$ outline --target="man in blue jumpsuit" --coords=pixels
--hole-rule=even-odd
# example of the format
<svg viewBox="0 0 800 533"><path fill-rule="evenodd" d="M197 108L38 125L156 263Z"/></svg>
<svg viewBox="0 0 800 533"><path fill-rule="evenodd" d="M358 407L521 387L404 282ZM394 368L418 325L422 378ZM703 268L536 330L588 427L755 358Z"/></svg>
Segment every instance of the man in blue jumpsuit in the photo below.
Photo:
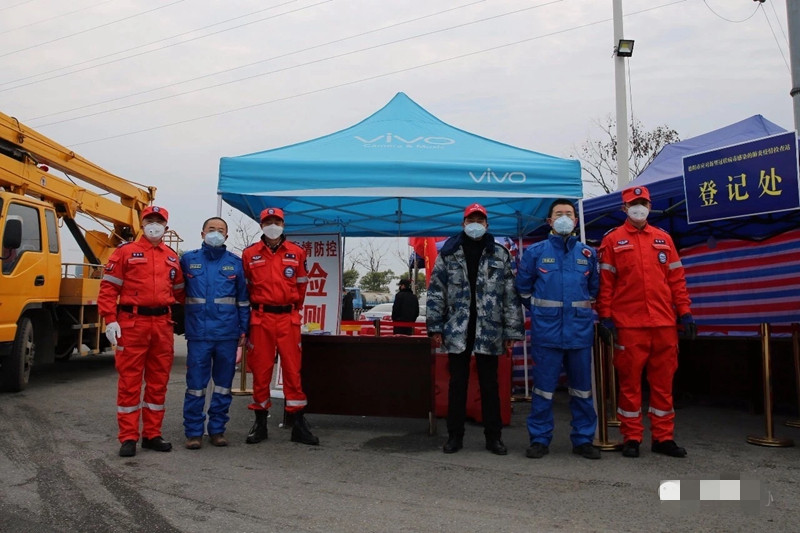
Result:
<svg viewBox="0 0 800 533"><path fill-rule="evenodd" d="M540 458L548 453L554 426L552 403L553 394L563 365L568 376L572 426L571 439L574 453L590 459L600 459L600 451L592 445L597 422L591 394L591 349L593 342L593 322L592 301L597 295L600 284L595 251L572 235L576 225L575 209L570 200L558 199L551 204L547 221L553 228L548 238L529 247L524 253L516 278L517 288L524 303L529 307L531 314L531 336L533 347L533 392L527 424L531 446L525 451L528 458Z"/></svg>
<svg viewBox="0 0 800 533"><path fill-rule="evenodd" d="M185 253L181 259L181 266L186 280L185 331L188 346L187 365L187 386L184 402L184 421L187 449L201 448L206 418L204 413L206 388L211 377L215 383L208 413L208 435L213 446L226 446L225 427L229 419L228 412L232 400L231 387L235 371L237 347L244 344L249 324L249 299L241 259L226 250L224 243L227 238L228 230L226 222L217 216L205 221L201 234L203 241L202 248Z"/></svg>

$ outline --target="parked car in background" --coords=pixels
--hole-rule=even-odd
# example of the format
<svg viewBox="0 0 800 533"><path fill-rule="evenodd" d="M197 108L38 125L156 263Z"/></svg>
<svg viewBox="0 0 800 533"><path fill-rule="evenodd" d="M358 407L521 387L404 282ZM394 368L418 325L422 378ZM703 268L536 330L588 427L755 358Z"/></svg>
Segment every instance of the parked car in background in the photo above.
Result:
<svg viewBox="0 0 800 533"><path fill-rule="evenodd" d="M367 321L372 321L379 318L382 321L391 321L393 303L383 303L377 305L369 310L361 313L360 320ZM426 307L421 305L419 308L420 313L416 321L418 323L425 323L426 319Z"/></svg>

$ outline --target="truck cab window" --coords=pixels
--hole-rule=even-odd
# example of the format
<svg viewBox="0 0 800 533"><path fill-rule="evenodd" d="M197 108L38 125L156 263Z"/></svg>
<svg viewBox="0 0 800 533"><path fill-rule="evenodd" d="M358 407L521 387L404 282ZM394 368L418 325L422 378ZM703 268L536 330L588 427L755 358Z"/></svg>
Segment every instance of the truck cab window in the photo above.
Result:
<svg viewBox="0 0 800 533"><path fill-rule="evenodd" d="M10 203L8 209L8 215L16 215L22 219L22 238L21 245L18 249L10 250L3 249L2 271L5 275L11 272L21 257L26 251L42 252L40 220L38 210L32 207L14 203Z"/></svg>
<svg viewBox="0 0 800 533"><path fill-rule="evenodd" d="M45 213L45 217L48 240L48 251L51 253L59 253L59 244L56 219L54 211L47 210Z"/></svg>

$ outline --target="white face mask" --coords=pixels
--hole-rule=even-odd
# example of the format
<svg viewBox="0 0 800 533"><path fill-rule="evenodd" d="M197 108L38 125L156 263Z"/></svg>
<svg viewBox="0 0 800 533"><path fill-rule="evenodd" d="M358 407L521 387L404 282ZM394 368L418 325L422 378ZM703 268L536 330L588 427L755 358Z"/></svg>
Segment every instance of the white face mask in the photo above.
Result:
<svg viewBox="0 0 800 533"><path fill-rule="evenodd" d="M161 224L153 222L155 223L150 223L144 226L144 230L145 236L149 239L159 239L164 236L165 231L165 227Z"/></svg>
<svg viewBox="0 0 800 533"><path fill-rule="evenodd" d="M210 231L205 234L204 241L206 244L212 247L218 247L222 245L225 241L225 236L221 233L217 231Z"/></svg>
<svg viewBox="0 0 800 533"><path fill-rule="evenodd" d="M475 240L480 239L484 235L486 231L486 227L481 223L473 222L474 223L469 223L465 226L464 230L467 236Z"/></svg>
<svg viewBox="0 0 800 533"><path fill-rule="evenodd" d="M284 228L276 224L270 224L262 226L262 230L264 235L270 240L274 240L278 238L283 234Z"/></svg>
<svg viewBox="0 0 800 533"><path fill-rule="evenodd" d="M554 220L552 226L554 231L558 234L563 236L570 235L573 231L575 227L575 221L571 218L565 215L562 215Z"/></svg>
<svg viewBox="0 0 800 533"><path fill-rule="evenodd" d="M643 222L648 218L649 210L645 205L639 204L628 207L627 212L628 216L635 222Z"/></svg>

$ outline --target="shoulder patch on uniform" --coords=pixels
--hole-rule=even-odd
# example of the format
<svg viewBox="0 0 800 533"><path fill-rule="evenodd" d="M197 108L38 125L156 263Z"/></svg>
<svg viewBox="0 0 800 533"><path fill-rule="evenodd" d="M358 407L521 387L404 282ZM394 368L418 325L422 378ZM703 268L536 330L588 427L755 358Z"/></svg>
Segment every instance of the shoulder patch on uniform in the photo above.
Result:
<svg viewBox="0 0 800 533"><path fill-rule="evenodd" d="M588 248L584 248L582 249L582 253L585 257L589 258L592 256L592 252Z"/></svg>
<svg viewBox="0 0 800 533"><path fill-rule="evenodd" d="M664 264L666 264L667 260L667 255L664 251L660 251L658 254L658 259L659 263Z"/></svg>

